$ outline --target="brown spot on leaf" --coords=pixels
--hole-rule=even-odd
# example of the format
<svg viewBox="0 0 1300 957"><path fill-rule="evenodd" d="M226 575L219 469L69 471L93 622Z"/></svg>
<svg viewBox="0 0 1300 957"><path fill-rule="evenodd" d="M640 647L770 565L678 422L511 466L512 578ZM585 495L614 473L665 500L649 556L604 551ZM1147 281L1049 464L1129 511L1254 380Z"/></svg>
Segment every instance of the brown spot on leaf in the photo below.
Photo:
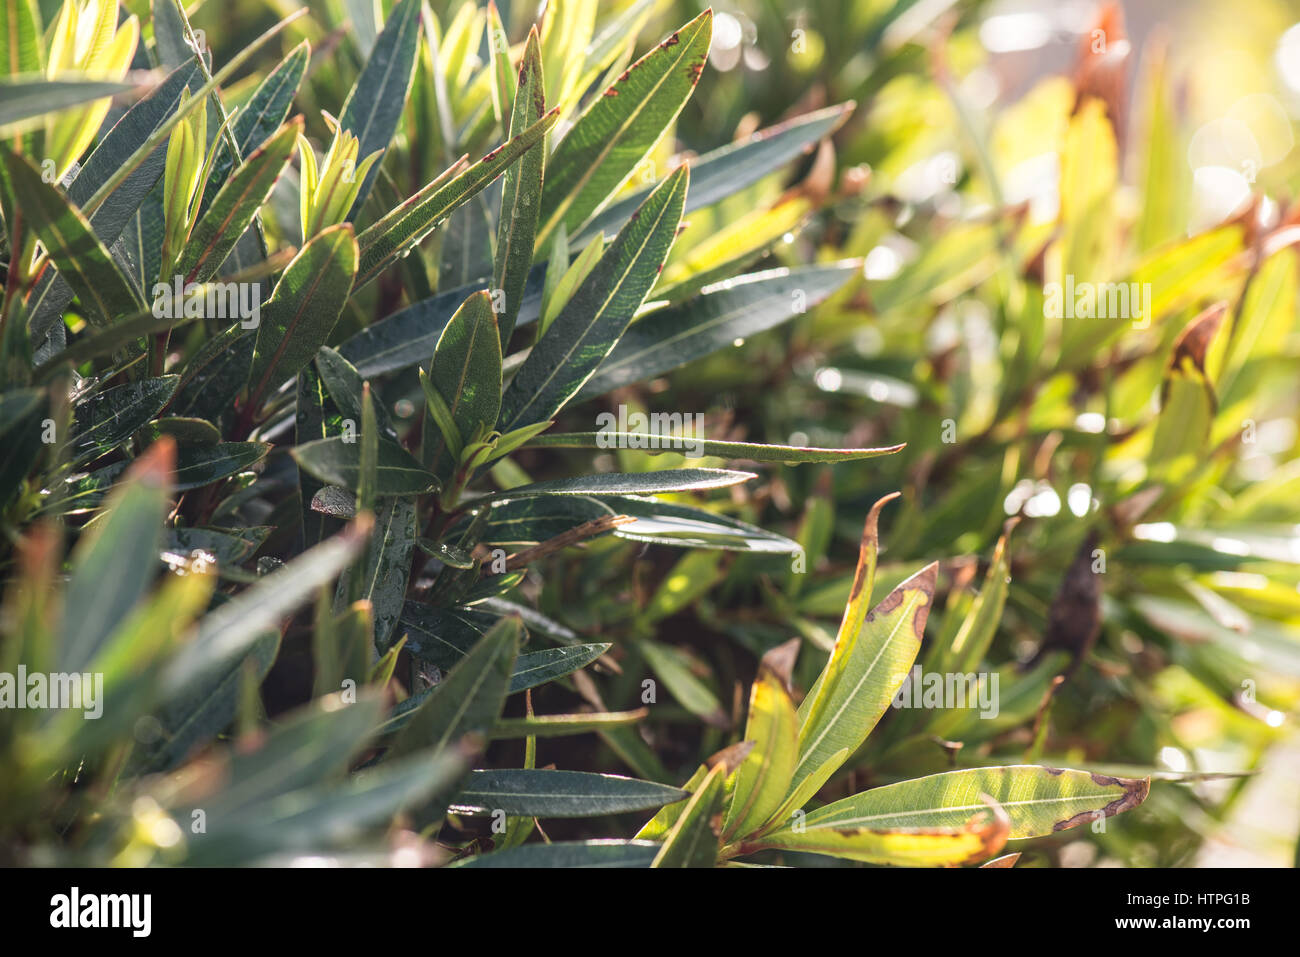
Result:
<svg viewBox="0 0 1300 957"><path fill-rule="evenodd" d="M1170 364L1170 371L1182 368L1186 362L1190 362L1199 372L1204 373L1204 364L1208 349L1225 316L1228 305L1226 301L1220 301L1210 306L1189 322L1176 339Z"/></svg>
<svg viewBox="0 0 1300 957"><path fill-rule="evenodd" d="M768 650L762 657L760 664L760 672L765 671L778 681L788 690L790 689L793 668L801 645L801 639L797 636Z"/></svg>
<svg viewBox="0 0 1300 957"><path fill-rule="evenodd" d="M1099 814L1103 817L1109 817L1131 809L1141 804L1149 794L1150 778L1138 779L1128 779L1092 774L1093 782L1103 786L1120 786L1124 789L1123 794L1100 809L1081 812L1064 821L1053 824L1053 831L1061 831L1096 820Z"/></svg>
<svg viewBox="0 0 1300 957"><path fill-rule="evenodd" d="M730 775L739 767L750 753L755 745L754 741L741 741L718 751L705 760L705 765L711 770L720 764L724 766L724 775Z"/></svg>
<svg viewBox="0 0 1300 957"><path fill-rule="evenodd" d="M857 568L849 599L850 603L857 600L866 586L866 581L875 564L874 557L878 551L878 521L880 513L884 506L902 493L894 492L883 497L872 506L865 520L860 546Z"/></svg>

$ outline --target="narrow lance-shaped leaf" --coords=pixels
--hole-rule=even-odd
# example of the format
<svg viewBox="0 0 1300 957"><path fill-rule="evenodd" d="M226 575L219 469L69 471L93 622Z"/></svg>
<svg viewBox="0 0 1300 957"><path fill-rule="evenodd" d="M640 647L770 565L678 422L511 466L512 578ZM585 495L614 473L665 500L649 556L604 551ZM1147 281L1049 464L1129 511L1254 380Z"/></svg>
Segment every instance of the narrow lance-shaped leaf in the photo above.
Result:
<svg viewBox="0 0 1300 957"><path fill-rule="evenodd" d="M503 181L493 285L504 297L504 309L499 320L501 351L506 349L518 315L528 274L532 263L545 167L545 144L540 142L523 154L518 164L506 170ZM514 95L508 135L513 138L522 134L528 126L541 120L545 113L545 96L537 30L534 26L529 34L520 66L516 93L513 78L509 84ZM496 54L496 37L492 36L494 65L506 61L505 73L509 76L508 54ZM489 27L493 33L500 28L498 22ZM495 6L490 6L490 17L495 16Z"/></svg>
<svg viewBox="0 0 1300 957"><path fill-rule="evenodd" d="M852 600L826 670L800 708L800 757L793 776L790 806L798 807L812 795L809 782L840 754L856 751L881 717L906 676L918 652L935 587L937 565L931 564L902 583L864 618L857 617L863 609ZM861 574L855 579L855 589L863 581Z"/></svg>
<svg viewBox="0 0 1300 957"><path fill-rule="evenodd" d="M723 822L724 841L760 829L782 807L798 756L798 718L788 688L790 673L799 644L798 638L770 650L764 655L751 691L744 740L754 743L752 749L736 771L734 784Z"/></svg>
<svg viewBox="0 0 1300 957"><path fill-rule="evenodd" d="M158 549L168 502L175 445L168 439L156 443L134 463L122 486L111 495L104 518L84 534L73 557L73 572L67 589L59 670L71 673L80 672L141 597L156 571Z"/></svg>
<svg viewBox="0 0 1300 957"><path fill-rule="evenodd" d="M675 238L690 177L684 167L674 172L649 196L632 221L625 226L587 278L547 330L514 377L503 398L500 428L503 432L552 418L585 383L619 340L656 279Z"/></svg>
<svg viewBox="0 0 1300 957"><path fill-rule="evenodd" d="M502 719L497 722L488 736L493 739L506 739L532 737L550 737L571 736L633 725L644 719L649 713L645 707L633 711L532 716L522 718Z"/></svg>
<svg viewBox="0 0 1300 957"><path fill-rule="evenodd" d="M486 434L496 423L501 400L501 343L491 297L486 291L470 296L452 318L444 330L432 357L429 372L429 386L438 393L462 443L469 443L476 434ZM424 457L431 471L442 477L449 477L455 466L460 450L448 446L439 430L426 418Z"/></svg>
<svg viewBox="0 0 1300 957"><path fill-rule="evenodd" d="M553 842L549 844L536 843L472 857L457 866L480 868L647 868L659 851L659 845L648 841L628 841L600 839L583 842Z"/></svg>
<svg viewBox="0 0 1300 957"><path fill-rule="evenodd" d="M969 813L964 823L947 826L889 828L850 825L809 827L805 820L799 829L790 828L776 832L742 848L742 852L766 848L779 848L827 855L879 865L900 866L959 866L979 863L998 853L1005 845L1009 830L1007 814L995 803L983 802Z"/></svg>
<svg viewBox="0 0 1300 957"><path fill-rule="evenodd" d="M187 87L200 74L197 59L192 58L176 69L146 97L135 103L100 141L67 190L67 197L73 205L82 206L129 154L148 138L177 108ZM166 150L160 146L87 218L95 233L106 247L112 247L148 192L153 189L163 170ZM31 312L31 328L38 339L53 324L75 293L61 276L47 274L38 281L29 301Z"/></svg>
<svg viewBox="0 0 1300 957"><path fill-rule="evenodd" d="M401 613L414 551L417 515L414 500L409 498L393 498L381 504L377 512L375 530L363 556L355 570L360 585L358 598L369 602L373 610L375 647L387 648Z"/></svg>
<svg viewBox="0 0 1300 957"><path fill-rule="evenodd" d="M642 450L652 454L666 451L683 452L690 456L710 456L730 459L781 463L790 465L858 460L877 457L901 451L905 445L863 449L837 449L708 440L698 436L678 436L641 432L611 432L553 433L537 436L525 442L525 447L586 448L590 449L621 448Z"/></svg>
<svg viewBox="0 0 1300 957"><path fill-rule="evenodd" d="M239 149L239 155L246 159L266 142L284 124L310 61L311 49L307 41L303 41L290 52L262 81L234 118L231 129L232 136ZM204 202L204 210L214 198L217 192L225 183L235 164L229 146L224 142L214 163Z"/></svg>
<svg viewBox="0 0 1300 957"><path fill-rule="evenodd" d="M761 179L779 170L837 129L852 112L856 104L850 101L809 113L756 132L744 140L727 145L691 160L692 188L685 207L685 213L710 206L752 185ZM581 244L598 230L612 236L624 223L650 190L645 189L628 196L619 198L595 215L575 241Z"/></svg>
<svg viewBox="0 0 1300 957"><path fill-rule="evenodd" d="M601 395L617 387L650 379L783 323L818 304L860 272L862 263L854 259L841 262L793 268L783 267L746 275L705 288L701 295L684 304L651 311L632 325L576 395L580 399Z"/></svg>
<svg viewBox="0 0 1300 957"><path fill-rule="evenodd" d="M1150 780L1113 777L1084 771L1020 765L950 771L872 789L809 812L803 821L806 831L825 828L917 828L960 827L985 805L980 795L988 795L1002 807L1010 819L1008 839L1039 837L1115 815L1139 805L1148 795Z"/></svg>
<svg viewBox="0 0 1300 957"><path fill-rule="evenodd" d="M272 389L295 374L312 359L333 328L351 290L357 267L357 244L350 224L340 224L326 229L306 243L286 269L270 298L262 308L252 363L249 370L246 408L252 416Z"/></svg>
<svg viewBox="0 0 1300 957"><path fill-rule="evenodd" d="M173 659L161 676L162 687L171 694L180 691L192 682L201 680L246 651L269 628L278 628L282 619L350 563L364 544L371 530L371 521L364 516L343 532L320 544L264 578L205 617L194 640Z"/></svg>
<svg viewBox="0 0 1300 957"><path fill-rule="evenodd" d="M418 243L456 208L474 196L499 176L527 150L540 141L558 118L558 111L552 110L522 133L486 155L477 163L444 182L441 176L360 234L361 262L356 285L359 289L375 278L404 253Z"/></svg>
<svg viewBox="0 0 1300 957"><path fill-rule="evenodd" d="M1198 456L1210 437L1213 420L1218 408L1216 392L1206 373L1207 353L1220 328L1228 306L1221 301L1202 312L1181 332L1176 342L1162 386L1160 415L1156 422L1148 459L1153 472L1161 478L1175 482L1188 475L1198 463Z"/></svg>
<svg viewBox="0 0 1300 957"><path fill-rule="evenodd" d="M607 473L567 479L547 480L513 488L496 496L493 501L511 501L545 495L635 495L700 490L723 487L747 481L756 477L753 473L718 469L671 469L655 472L625 474L621 473Z"/></svg>
<svg viewBox="0 0 1300 957"><path fill-rule="evenodd" d="M627 181L675 119L693 91L707 61L712 29L711 8L690 21L635 63L608 89L595 98L552 154L542 199L541 223L538 241L544 244L561 221L572 234Z"/></svg>
<svg viewBox="0 0 1300 957"><path fill-rule="evenodd" d="M20 209L45 248L50 259L97 324L107 325L120 316L137 314L145 306L139 294L119 269L81 211L74 207L54 185L46 182L27 157L14 153L8 145L0 145L0 175L9 210Z"/></svg>
<svg viewBox="0 0 1300 957"><path fill-rule="evenodd" d="M691 798L668 834L660 850L651 866L656 868L673 867L712 867L716 863L718 851L718 839L712 828L714 818L720 808L723 797L723 785L727 769L725 763L719 763L711 769Z"/></svg>
<svg viewBox="0 0 1300 957"><path fill-rule="evenodd" d="M206 281L214 276L270 195L272 189L291 158L303 125L302 117L296 117L281 128L275 136L246 159L220 190L206 211L195 225L177 261L176 271L186 283Z"/></svg>
<svg viewBox="0 0 1300 957"><path fill-rule="evenodd" d="M389 14L363 69L350 93L339 118L339 127L354 134L359 141L358 156L364 157L387 149L402 115L413 77L420 32L420 0L399 0ZM355 218L365 201L378 170L376 163L365 175L348 218Z"/></svg>
<svg viewBox="0 0 1300 957"><path fill-rule="evenodd" d="M492 93L494 115L498 123L505 127L511 106L515 101L517 84L514 70L510 61L509 38L494 0L489 0L486 13L487 19L487 42L493 78ZM536 27L530 31L530 45L532 35Z"/></svg>
<svg viewBox="0 0 1300 957"><path fill-rule="evenodd" d="M373 508L378 489L378 445L379 441L377 417L369 383L364 383L362 390L362 418L360 434L360 465L358 481L357 511L366 511Z"/></svg>
<svg viewBox="0 0 1300 957"><path fill-rule="evenodd" d="M347 436L339 435L310 442L292 449L291 453L301 468L322 482L358 491L361 483L361 450L359 442L346 440ZM379 497L421 494L439 487L435 477L401 446L388 440L380 439L377 444L375 495Z"/></svg>
<svg viewBox="0 0 1300 957"><path fill-rule="evenodd" d="M399 755L427 747L437 750L473 732L487 733L497 721L505 699L520 639L521 625L516 617L501 619L448 674L434 689L393 741L392 752Z"/></svg>
<svg viewBox="0 0 1300 957"><path fill-rule="evenodd" d="M684 791L660 784L609 774L540 769L536 770L482 770L471 772L466 786L452 803L452 810L468 814L491 814L498 809L511 816L552 817L591 817L659 807L689 797Z"/></svg>
<svg viewBox="0 0 1300 957"><path fill-rule="evenodd" d="M948 648L941 650L938 662L931 670L942 673L964 673L976 670L988 649L1001 619L1010 584L1010 560L1008 541L1013 523L1009 522L1006 530L999 539L982 588Z"/></svg>

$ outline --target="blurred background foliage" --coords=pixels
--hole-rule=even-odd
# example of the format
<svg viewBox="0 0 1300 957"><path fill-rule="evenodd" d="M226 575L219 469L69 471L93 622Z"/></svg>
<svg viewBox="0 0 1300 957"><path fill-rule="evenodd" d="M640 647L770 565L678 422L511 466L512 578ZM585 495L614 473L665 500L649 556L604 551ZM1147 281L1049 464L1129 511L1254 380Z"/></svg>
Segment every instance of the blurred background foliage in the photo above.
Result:
<svg viewBox="0 0 1300 957"><path fill-rule="evenodd" d="M851 101L857 106L827 141L794 166L688 217L658 289L667 299L696 289L717 265L769 266L862 259L859 274L819 307L667 376L565 410L555 431L592 431L596 414L612 407L704 413L708 438L851 448L907 443L902 453L862 462L755 468L762 476L714 503L719 512L798 540L807 570L793 571L789 555L677 550L607 537L547 558L519 582L516 593L562 628L561 639L614 643L597 665L534 692L538 712L637 709L652 678L659 696L641 726L536 742L535 766L612 771L679 785L704 758L738 739L758 657L795 634L805 639L794 682L804 692L825 661L850 586L863 514L887 492L903 494L882 516L879 594L939 559L939 592L920 660L931 663L972 620L988 633L974 670L1000 675L1000 716L896 710L821 795L827 799L953 767L1031 762L1154 778L1149 800L1105 830L1078 829L1024 847L1021 866L1290 864L1300 823L1300 475L1296 244L1300 237L1300 4L1259 0L1246 11L1222 4L814 0L804 3L718 3L709 70L630 193L682 162L793 116ZM399 136L375 192L389 205L492 137L487 35L475 4L429 3L455 64L456 130L440 119L419 63L405 130L421 130L419 143ZM234 104L303 38L313 59L296 103L319 150L332 134L320 111L341 105L374 40L377 0L316 0L226 91ZM464 283L466 256L437 237L343 316L338 341L403 304ZM724 463L627 450L524 449L492 475L503 486L568 474L578 465L619 473ZM190 8L191 21L221 63L299 5L291 0L208 1ZM1076 283L1137 283L1152 295L1147 321L1051 317L1045 290L1071 275ZM702 2L601 2L601 23L626 13L647 44L701 12ZM296 173L288 171L265 218L271 244L299 244ZM261 693L272 716L301 701L304 665L282 655ZM529 3L498 3L509 38L518 44L536 12ZM385 395L398 429L414 420L415 378ZM608 837L606 824L548 822L550 838ZM496 741L488 754L503 766L519 766L520 742ZM147 24L147 2L124 3ZM466 820L464 837L492 841Z"/></svg>

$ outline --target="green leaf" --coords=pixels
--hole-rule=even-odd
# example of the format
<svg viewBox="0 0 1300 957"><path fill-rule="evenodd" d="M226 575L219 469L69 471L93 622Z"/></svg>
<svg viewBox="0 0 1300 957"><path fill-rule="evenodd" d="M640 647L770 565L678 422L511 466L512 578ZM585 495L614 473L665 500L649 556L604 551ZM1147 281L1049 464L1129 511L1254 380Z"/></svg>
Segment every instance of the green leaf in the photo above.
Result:
<svg viewBox="0 0 1300 957"><path fill-rule="evenodd" d="M302 788L345 777L351 760L362 753L377 728L382 708L382 700L377 694L360 694L353 703L342 706L342 697L335 692L334 697L316 700L286 715L258 746L236 749L228 757L225 770L226 785L204 807L213 817L227 821L254 810L265 802Z"/></svg>
<svg viewBox="0 0 1300 957"><path fill-rule="evenodd" d="M781 324L822 301L860 272L861 264L854 259L837 263L794 268L778 268L742 276L706 287L700 296L680 306L668 307L649 313L633 324L576 395L578 399L592 398L618 387L649 379Z"/></svg>
<svg viewBox="0 0 1300 957"><path fill-rule="evenodd" d="M569 736L607 730L611 728L630 726L644 719L649 713L647 709L643 708L632 711L588 714L545 715L522 718L499 720L493 728L490 735L491 739L507 739L529 737L552 737Z"/></svg>
<svg viewBox="0 0 1300 957"><path fill-rule="evenodd" d="M7 80L12 77L40 71L42 64L42 49L37 8L30 0L4 0L0 5L0 79ZM48 105L38 113L49 109Z"/></svg>
<svg viewBox="0 0 1300 957"><path fill-rule="evenodd" d="M234 659L225 668L217 669L171 694L155 714L163 732L156 741L140 744L132 756L129 767L134 771L158 771L170 769L227 728L235 718L240 684L249 677L259 684L269 671L278 654L280 639L279 631L265 631L254 638L246 655Z"/></svg>
<svg viewBox="0 0 1300 957"><path fill-rule="evenodd" d="M452 812L474 815L488 815L499 810L510 816L548 817L592 817L654 808L687 798L686 792L660 784L615 775L556 770L476 770L471 773L467 784L451 805Z"/></svg>
<svg viewBox="0 0 1300 957"><path fill-rule="evenodd" d="M522 654L517 658L509 689L510 694L538 686L572 673L596 660L612 646L607 643L593 643L569 646Z"/></svg>
<svg viewBox="0 0 1300 957"><path fill-rule="evenodd" d="M726 763L719 763L709 772L691 798L668 834L651 866L656 868L667 867L712 867L716 864L718 852L718 839L712 829L712 820L720 809L723 797L723 785L726 774Z"/></svg>
<svg viewBox="0 0 1300 957"><path fill-rule="evenodd" d="M360 442L346 442L344 436L334 436L298 446L290 450L300 467L319 480L327 484L342 486L354 491L359 487L361 457ZM415 458L398 444L381 439L378 443L377 476L376 494L381 497L421 494L434 490L438 487L435 477L425 470Z"/></svg>
<svg viewBox="0 0 1300 957"><path fill-rule="evenodd" d="M797 554L800 550L799 543L777 534L711 511L650 498L607 496L598 500L613 513L634 516L638 521L619 526L612 531L615 536L633 541L649 542L683 548L720 549L775 554Z"/></svg>
<svg viewBox="0 0 1300 957"><path fill-rule="evenodd" d="M175 270L186 284L206 282L216 274L271 193L273 187L290 160L303 127L302 117L295 117L268 141L248 157L225 183L194 227L177 261Z"/></svg>
<svg viewBox="0 0 1300 957"><path fill-rule="evenodd" d="M1161 409L1152 437L1148 463L1154 478L1176 482L1186 477L1203 461L1203 452L1210 438L1213 421L1218 409L1217 396L1205 368L1207 353L1226 315L1227 302L1220 302L1203 311L1181 332L1175 343L1161 391Z"/></svg>
<svg viewBox="0 0 1300 957"><path fill-rule="evenodd" d="M336 351L326 346L322 346L315 359L316 368L329 393L330 398L344 417L351 418L355 422L362 421L364 381L356 368ZM374 408L383 436L396 442L398 437L383 403L376 403Z"/></svg>
<svg viewBox="0 0 1300 957"><path fill-rule="evenodd" d="M88 330L74 343L51 357L33 370L33 382L45 382L55 371L68 366L76 366L87 360L109 355L141 338L184 326L193 321L198 317L155 317L149 311L131 317L117 320L112 325Z"/></svg>
<svg viewBox="0 0 1300 957"><path fill-rule="evenodd" d="M11 137L23 129L22 121L72 108L79 105L123 93L131 89L131 84L98 80L65 78L53 79L27 75L0 77L0 136Z"/></svg>
<svg viewBox="0 0 1300 957"><path fill-rule="evenodd" d="M629 841L602 839L577 842L554 842L547 844L530 844L508 850L474 856L455 866L483 868L648 868L659 850L659 844L647 841Z"/></svg>
<svg viewBox="0 0 1300 957"><path fill-rule="evenodd" d="M692 456L708 456L759 462L778 462L788 465L849 461L878 457L901 451L905 445L865 449L833 449L709 440L653 433L611 432L556 433L539 436L528 441L525 447L547 447L603 449L613 448L641 450L653 454L669 451L685 452Z"/></svg>
<svg viewBox="0 0 1300 957"><path fill-rule="evenodd" d="M538 336L543 335L579 287L586 279L604 252L604 239L602 235L593 238L572 263L546 292L546 299L538 324ZM550 277L549 266L557 261L554 255L548 265L548 280Z"/></svg>
<svg viewBox="0 0 1300 957"><path fill-rule="evenodd" d="M980 795L988 795L1001 806L1010 819L1009 840L1038 837L1121 813L1145 801L1151 779L1118 778L1082 771L1022 765L951 771L872 789L809 812L804 820L805 831L845 828L959 828L985 806Z"/></svg>
<svg viewBox="0 0 1300 957"><path fill-rule="evenodd" d="M255 412L274 387L293 376L313 358L332 330L351 290L357 267L357 246L350 224L340 224L324 230L307 242L287 267L270 298L262 308L252 363L249 369L247 407Z"/></svg>
<svg viewBox="0 0 1300 957"><path fill-rule="evenodd" d="M83 535L72 557L72 575L67 587L59 659L61 672L81 672L104 642L137 603L156 574L158 553L170 491L171 446L167 443L156 445L135 463L123 483L109 498L105 515Z"/></svg>
<svg viewBox="0 0 1300 957"><path fill-rule="evenodd" d="M215 425L202 418L168 416L160 418L148 424L141 432L141 438L154 441L165 435L171 436L179 445L215 445L220 442L221 432Z"/></svg>
<svg viewBox="0 0 1300 957"><path fill-rule="evenodd" d="M940 656L933 665L924 670L942 673L964 673L977 670L991 644L1002 615L1010 585L1010 559L1008 544L1010 528L999 539L982 588L949 646L940 652Z"/></svg>
<svg viewBox="0 0 1300 957"><path fill-rule="evenodd" d="M359 239L361 260L356 283L358 289L375 278L449 216L451 212L474 196L498 177L526 151L541 140L558 118L558 111L552 110L522 133L486 155L477 163L458 172L445 183L443 176L426 186L401 205L361 233Z"/></svg>
<svg viewBox="0 0 1300 957"><path fill-rule="evenodd" d="M526 498L508 502L495 503L484 533L484 540L496 544L533 544L552 538L592 520L616 514L611 508L594 499L578 496L561 495Z"/></svg>
<svg viewBox="0 0 1300 957"><path fill-rule="evenodd" d="M79 403L76 408L67 453L73 464L87 462L104 454L124 442L156 416L165 406L177 388L178 376L167 376L159 378L142 380L110 388Z"/></svg>
<svg viewBox="0 0 1300 957"><path fill-rule="evenodd" d="M496 316L489 293L481 292L473 295L458 309L444 330L432 357L429 370L429 388L437 392L454 427L454 434L464 442L479 434L485 434L495 425L501 401L501 347ZM427 422L422 456L436 476L451 477L461 450L444 443L431 418Z"/></svg>
<svg viewBox="0 0 1300 957"><path fill-rule="evenodd" d="M489 0L486 13L487 19L487 43L493 79L492 92L493 110L496 121L505 128L508 112L516 99L516 81L515 70L510 60L508 35L494 0ZM530 31L530 44L535 45L532 35L536 28Z"/></svg>
<svg viewBox="0 0 1300 957"><path fill-rule="evenodd" d="M530 353L511 382L502 401L501 432L551 419L587 381L619 340L656 279L675 237L688 184L688 175L684 167L667 178L640 207L637 215L621 232Z"/></svg>
<svg viewBox="0 0 1300 957"><path fill-rule="evenodd" d="M546 151L544 142L540 142L523 154L519 163L506 171L503 182L497 237L497 248L492 287L504 294L504 309L499 320L501 351L505 351L516 322L533 256L537 224L540 210ZM489 41L494 66L500 75L494 90L499 99L509 93L514 101L507 134L511 138L521 135L529 125L540 121L545 113L545 95L538 36L535 26L530 30L519 69L517 89L507 53L498 52L497 43L505 38L495 7L490 5Z"/></svg>
<svg viewBox="0 0 1300 957"><path fill-rule="evenodd" d="M402 613L417 531L417 510L413 499L395 498L384 502L377 511L375 531L367 545L359 569L361 587L358 597L370 602L373 611L375 647L388 648L392 634Z"/></svg>
<svg viewBox="0 0 1300 957"><path fill-rule="evenodd" d="M311 54L310 45L305 41L294 48L262 81L235 115L230 131L242 157L248 159L284 124L307 69ZM229 145L223 142L213 166L204 202L205 210L220 187L226 183L235 164Z"/></svg>
<svg viewBox="0 0 1300 957"><path fill-rule="evenodd" d="M687 710L701 718L705 723L717 727L726 727L728 723L727 715L714 691L701 679L694 674L691 668L692 658L685 652L675 647L651 641L642 641L637 644L637 648L645 658L647 663L675 700Z"/></svg>
<svg viewBox="0 0 1300 957"><path fill-rule="evenodd" d="M267 443L257 442L225 442L210 446L185 446L178 451L175 481L177 492L198 488L242 472L265 457L272 447Z"/></svg>
<svg viewBox="0 0 1300 957"><path fill-rule="evenodd" d="M521 631L520 621L512 617L499 620L469 652L433 689L394 739L391 750L396 755L408 753L418 748L431 747L439 750L471 733L487 734L499 719L517 653Z"/></svg>
<svg viewBox="0 0 1300 957"><path fill-rule="evenodd" d="M650 494L710 489L734 485L758 477L752 473L729 470L689 468L640 473L608 473L571 478L548 480L514 488L500 494L496 500L509 501L545 495L607 495Z"/></svg>
<svg viewBox="0 0 1300 957"><path fill-rule="evenodd" d="M743 849L742 853L763 848L777 848L827 855L879 865L902 866L958 866L978 863L995 855L1004 847L1007 836L1007 816L996 806L981 805L971 811L965 823L948 827L890 829L881 827L844 826L811 828L805 823L799 830L789 829L776 832Z"/></svg>
<svg viewBox="0 0 1300 957"><path fill-rule="evenodd" d="M397 633L405 632L408 638L406 647L412 655L443 670L449 670L457 664L501 618L501 615L468 608L439 608L408 601L404 605Z"/></svg>
<svg viewBox="0 0 1300 957"><path fill-rule="evenodd" d="M868 614L864 608L870 588L868 565L874 565L874 528L864 535L864 544L853 589L832 655L821 677L800 707L799 758L790 787L791 805L797 807L813 795L806 789L834 756L858 749L884 713L916 658L934 592L938 564L930 564L898 586Z"/></svg>
<svg viewBox="0 0 1300 957"><path fill-rule="evenodd" d="M708 550L692 551L679 558L667 573L641 612L641 620L645 622L656 622L683 610L697 601L717 584L727 574L721 566L721 555L716 551Z"/></svg>
<svg viewBox="0 0 1300 957"><path fill-rule="evenodd" d="M712 12L710 8L676 31L630 67L609 89L596 96L555 150L550 161L543 193L539 242L544 244L558 225L564 223L571 235L628 180L674 121L692 93L706 63L712 31Z"/></svg>
<svg viewBox="0 0 1300 957"><path fill-rule="evenodd" d="M795 707L787 687L789 672L797 646L797 640L792 644L783 645L764 655L758 674L751 688L747 722L743 740L753 742L753 747L735 772L735 780L724 818L723 829L724 840L758 831L782 808L798 758L798 721Z"/></svg>
<svg viewBox="0 0 1300 957"><path fill-rule="evenodd" d="M81 211L72 205L56 187L46 182L27 157L14 153L8 145L0 144L0 188L4 188L8 209L20 209L41 241L53 263L96 323L107 326L118 317L136 315L145 305L138 293L119 269Z"/></svg>
<svg viewBox="0 0 1300 957"><path fill-rule="evenodd" d="M157 87L130 108L99 142L68 188L67 196L70 204L81 207L120 166L180 105L182 94L200 73L197 59L191 58L178 67ZM160 146L86 218L97 236L108 248L117 242L127 224L163 172L166 149ZM37 337L43 336L72 298L75 292L60 275L47 274L38 281L29 301L31 313L30 325Z"/></svg>
<svg viewBox="0 0 1300 957"><path fill-rule="evenodd" d="M377 493L378 477L378 425L369 383L364 383L362 391L362 418L360 432L360 461L357 482L357 511L369 511L373 509Z"/></svg>
<svg viewBox="0 0 1300 957"><path fill-rule="evenodd" d="M311 854L336 847L353 848L366 832L389 822L400 810L416 807L452 790L463 775L467 762L465 754L453 749L430 755L422 754L362 771L342 782L295 790L235 816L217 819L212 828L192 844L188 862L200 866L229 865L250 862L284 863L267 856L273 853Z"/></svg>
<svg viewBox="0 0 1300 957"><path fill-rule="evenodd" d="M184 367L180 384L169 410L172 414L199 417L214 421L230 411L238 394L245 385L256 342L256 335L238 325L233 325L207 340Z"/></svg>
<svg viewBox="0 0 1300 957"><path fill-rule="evenodd" d="M358 157L366 157L389 146L402 115L413 78L420 33L420 0L400 0L392 8L362 71L348 96L339 118L339 127L354 134L359 142ZM348 218L355 218L365 201L378 170L379 163L375 163L366 174Z"/></svg>
<svg viewBox="0 0 1300 957"><path fill-rule="evenodd" d="M836 130L852 112L856 104L851 101L809 113L759 131L742 141L732 143L690 160L692 186L683 214L710 206L741 191L782 168ZM648 187L611 203L596 215L575 239L575 243L583 243L598 230L610 236L624 224L649 191Z"/></svg>
<svg viewBox="0 0 1300 957"><path fill-rule="evenodd" d="M370 533L369 526L358 521L341 533L321 543L265 577L205 617L201 622L196 636L169 664L160 677L160 684L166 692L173 694L225 667L236 657L242 658L254 641L269 629L278 629L283 619L355 559Z"/></svg>

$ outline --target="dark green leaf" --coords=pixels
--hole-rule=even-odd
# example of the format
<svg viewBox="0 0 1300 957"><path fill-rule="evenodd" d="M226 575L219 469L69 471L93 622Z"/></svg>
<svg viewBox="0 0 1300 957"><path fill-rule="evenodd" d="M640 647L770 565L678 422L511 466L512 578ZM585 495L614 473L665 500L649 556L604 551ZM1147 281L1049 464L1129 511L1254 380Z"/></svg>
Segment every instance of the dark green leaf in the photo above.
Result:
<svg viewBox="0 0 1300 957"><path fill-rule="evenodd" d="M667 178L640 207L636 216L620 233L546 331L514 377L502 401L501 432L551 419L593 374L623 334L656 279L675 237L688 185L688 174L684 166Z"/></svg>
<svg viewBox="0 0 1300 957"><path fill-rule="evenodd" d="M657 310L635 322L576 395L581 400L600 395L618 387L652 378L787 321L826 298L861 270L861 262L853 261L788 269L784 267L746 275L707 287L699 297L684 304Z"/></svg>
<svg viewBox="0 0 1300 957"><path fill-rule="evenodd" d="M471 772L467 785L452 803L452 810L457 813L487 815L499 810L511 816L554 817L589 817L655 808L689 797L687 792L660 784L615 775L556 770L479 770Z"/></svg>

